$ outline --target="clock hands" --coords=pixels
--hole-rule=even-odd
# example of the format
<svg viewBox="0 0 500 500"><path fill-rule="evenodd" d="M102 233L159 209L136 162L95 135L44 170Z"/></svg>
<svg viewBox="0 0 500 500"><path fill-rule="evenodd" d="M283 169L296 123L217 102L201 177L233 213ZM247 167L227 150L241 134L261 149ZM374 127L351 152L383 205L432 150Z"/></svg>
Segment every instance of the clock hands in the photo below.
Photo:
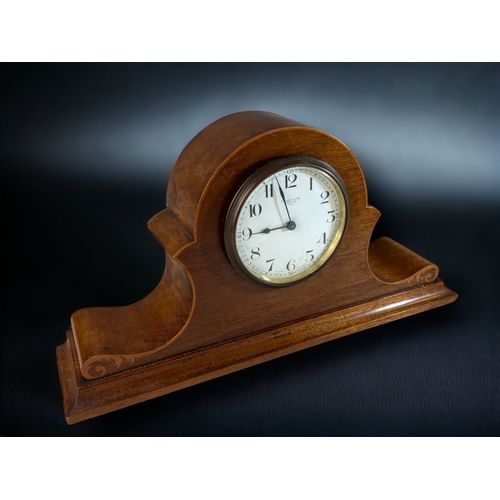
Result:
<svg viewBox="0 0 500 500"><path fill-rule="evenodd" d="M267 228L261 231L253 233L254 234L262 234L260 233L268 234L272 231L276 231L275 230L287 228L289 230L293 230L297 227L296 226L295 222L291 221L286 224L282 226L275 228L269 229L271 228Z"/></svg>
<svg viewBox="0 0 500 500"><path fill-rule="evenodd" d="M273 231L280 229L285 229L292 230L296 229L296 224L291 218L285 196L278 179L275 173L274 176L277 182L281 198L285 206L289 220L289 222L282 226L270 229L271 228L267 228L261 231L252 234L268 234Z"/></svg>
<svg viewBox="0 0 500 500"><path fill-rule="evenodd" d="M289 224L293 224L293 227L288 229L294 230L292 229L295 229L296 225L292 220L290 215L288 207L283 190L282 189L276 174L274 174L274 176L277 182L281 198L285 206L289 220L290 221Z"/></svg>

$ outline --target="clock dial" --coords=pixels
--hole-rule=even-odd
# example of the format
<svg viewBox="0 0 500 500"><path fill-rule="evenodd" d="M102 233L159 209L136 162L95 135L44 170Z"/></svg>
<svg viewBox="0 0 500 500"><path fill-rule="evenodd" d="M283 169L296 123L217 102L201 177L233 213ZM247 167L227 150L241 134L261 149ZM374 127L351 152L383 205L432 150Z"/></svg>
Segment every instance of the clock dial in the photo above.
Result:
<svg viewBox="0 0 500 500"><path fill-rule="evenodd" d="M347 227L348 213L348 195L343 181L333 168L321 161L310 158L287 158L272 162L255 172L238 191L229 208L225 224L225 243L228 256L234 267L249 280L272 286L287 286L304 280L322 267L337 248Z"/></svg>

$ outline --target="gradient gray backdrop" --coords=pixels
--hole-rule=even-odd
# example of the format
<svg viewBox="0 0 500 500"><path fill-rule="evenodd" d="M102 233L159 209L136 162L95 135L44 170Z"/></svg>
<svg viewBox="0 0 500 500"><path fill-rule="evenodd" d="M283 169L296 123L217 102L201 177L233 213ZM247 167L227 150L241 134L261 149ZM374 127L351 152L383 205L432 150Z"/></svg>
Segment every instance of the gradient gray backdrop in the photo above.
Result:
<svg viewBox="0 0 500 500"><path fill-rule="evenodd" d="M10 65L0 65L0 155L2 179L2 244L4 296L2 303L2 400L0 433L7 435L496 435L500 431L498 302L500 241L500 66L496 64L80 64ZM369 201L383 213L374 233L388 235L439 265L444 281L460 295L455 304L348 337L68 428L64 421L54 348L63 342L71 313L81 307L128 304L144 297L158 284L164 265L163 250L146 228L147 220L164 208L166 187L171 168L185 144L205 126L224 115L243 110L263 110L278 113L333 134L349 146L359 160L367 177Z"/></svg>

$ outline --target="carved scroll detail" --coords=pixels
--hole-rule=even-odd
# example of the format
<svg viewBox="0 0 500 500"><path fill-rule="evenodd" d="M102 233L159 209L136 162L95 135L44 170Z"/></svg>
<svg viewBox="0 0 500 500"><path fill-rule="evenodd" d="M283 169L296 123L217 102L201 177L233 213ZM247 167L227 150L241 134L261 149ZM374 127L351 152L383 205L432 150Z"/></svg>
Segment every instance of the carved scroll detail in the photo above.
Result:
<svg viewBox="0 0 500 500"><path fill-rule="evenodd" d="M382 237L370 243L368 258L370 269L374 276L379 280L388 284L404 284L415 285L433 282L438 277L439 271L438 267L390 238Z"/></svg>
<svg viewBox="0 0 500 500"><path fill-rule="evenodd" d="M432 265L422 269L416 273L410 278L406 281L410 284L414 284L427 282L428 283L434 281L438 276L439 270L437 266Z"/></svg>
<svg viewBox="0 0 500 500"><path fill-rule="evenodd" d="M102 377L114 372L123 365L131 365L135 360L137 356L125 355L100 355L98 356L94 356L91 361L84 364L82 368L82 373L84 377L91 380Z"/></svg>

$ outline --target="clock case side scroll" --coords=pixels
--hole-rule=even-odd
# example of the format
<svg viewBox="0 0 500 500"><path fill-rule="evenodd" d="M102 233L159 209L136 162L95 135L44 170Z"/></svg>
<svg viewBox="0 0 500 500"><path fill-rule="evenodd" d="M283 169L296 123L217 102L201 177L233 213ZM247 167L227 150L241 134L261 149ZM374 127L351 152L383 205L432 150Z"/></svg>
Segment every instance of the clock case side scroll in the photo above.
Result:
<svg viewBox="0 0 500 500"><path fill-rule="evenodd" d="M373 326L452 302L457 296L439 280L437 267L388 238L370 242L372 231L380 213L368 204L364 175L355 157L345 145L326 133L271 113L245 112L222 118L205 129L186 146L172 171L167 194L167 209L150 220L149 227L166 250L167 269L158 288L141 302L122 308L95 308L78 311L73 316L67 342L58 348L58 361L67 422L72 423L111 411ZM306 155L332 165L345 182L350 197L350 223L341 245L320 271L297 285L279 289L265 289L242 278L229 261L224 250L223 224L231 198L248 174L272 159Z"/></svg>

